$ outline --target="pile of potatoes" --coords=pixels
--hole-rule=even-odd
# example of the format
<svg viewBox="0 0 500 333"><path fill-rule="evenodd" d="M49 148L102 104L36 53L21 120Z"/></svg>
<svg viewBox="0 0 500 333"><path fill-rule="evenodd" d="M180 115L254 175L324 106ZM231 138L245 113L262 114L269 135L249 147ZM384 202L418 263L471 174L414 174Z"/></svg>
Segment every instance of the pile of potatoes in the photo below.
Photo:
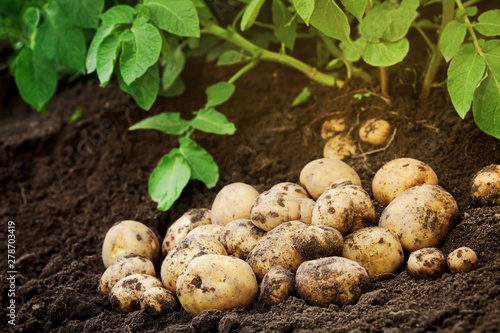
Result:
<svg viewBox="0 0 500 333"><path fill-rule="evenodd" d="M193 316L210 309L227 310L240 306L249 307L257 301L270 305L281 303L292 295L297 295L310 304L320 306L354 304L372 281L390 278L400 272L405 260L404 251L410 253L407 268L412 277L440 277L448 267L452 274L466 272L477 268L477 256L471 249L463 247L451 252L447 259L437 248L454 226L458 217L458 208L454 198L439 185L435 172L423 162L407 157L388 162L374 175L372 187L375 200L385 208L378 220L373 200L363 188L359 176L349 165L337 159L322 158L308 163L300 173L300 184L280 183L261 193L248 184L235 183L225 186L217 195L210 209L191 209L169 227L161 244L153 231L138 221L122 221L111 228L104 239L102 257L106 270L102 276L99 288L104 297L108 298L114 309L124 313L141 309L156 313L167 313L177 309L179 304ZM500 188L500 168L486 167L488 175L476 174L472 185L474 202L481 203L479 191L486 192L484 202L492 204L498 203L495 195ZM497 182L485 178L496 170Z"/></svg>

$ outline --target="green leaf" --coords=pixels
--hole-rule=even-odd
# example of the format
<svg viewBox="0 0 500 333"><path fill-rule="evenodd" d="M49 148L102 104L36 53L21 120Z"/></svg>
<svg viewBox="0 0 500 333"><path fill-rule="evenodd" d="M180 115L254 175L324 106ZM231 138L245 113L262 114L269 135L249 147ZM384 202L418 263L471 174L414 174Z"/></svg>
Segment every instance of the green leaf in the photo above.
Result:
<svg viewBox="0 0 500 333"><path fill-rule="evenodd" d="M63 11L71 21L73 23L78 26L85 28L97 28L99 24L99 16L104 8L104 0L55 0L59 5Z"/></svg>
<svg viewBox="0 0 500 333"><path fill-rule="evenodd" d="M250 57L246 55L241 51L233 50L228 50L221 54L217 62L217 66L231 65L239 63L246 61L250 59Z"/></svg>
<svg viewBox="0 0 500 333"><path fill-rule="evenodd" d="M242 31L244 31L248 29L252 26L256 19L259 13L261 8L266 0L251 0L251 1L247 6L243 14L240 27Z"/></svg>
<svg viewBox="0 0 500 333"><path fill-rule="evenodd" d="M162 42L160 34L156 27L148 23L142 23L144 24L135 25L130 29L125 30L121 35L122 45L122 52L120 58L120 72L126 84L129 85L135 80L143 75L151 66L157 62L160 54Z"/></svg>
<svg viewBox="0 0 500 333"><path fill-rule="evenodd" d="M115 26L100 26L97 30L91 43L87 54L86 63L87 75L95 71L97 66L97 50L100 43L109 35L114 32Z"/></svg>
<svg viewBox="0 0 500 333"><path fill-rule="evenodd" d="M211 19L214 18L209 8L206 4L204 0L192 0L195 5L197 11L199 16L207 19Z"/></svg>
<svg viewBox="0 0 500 333"><path fill-rule="evenodd" d="M176 97L182 95L186 89L185 84L181 77L177 77L177 79L173 82L174 83L167 88L166 88L162 86L159 91L159 95L165 97Z"/></svg>
<svg viewBox="0 0 500 333"><path fill-rule="evenodd" d="M178 36L195 37L199 37L200 35L199 21L197 11L194 3L190 0L145 0L144 4L149 8L152 21L160 28Z"/></svg>
<svg viewBox="0 0 500 333"><path fill-rule="evenodd" d="M231 97L235 90L235 86L233 84L226 82L220 82L211 86L206 89L207 101L205 107L208 108L216 106L221 104L227 101Z"/></svg>
<svg viewBox="0 0 500 333"><path fill-rule="evenodd" d="M70 118L71 123L72 122L75 122L82 118L83 114L83 109L81 107L77 107L74 111Z"/></svg>
<svg viewBox="0 0 500 333"><path fill-rule="evenodd" d="M482 13L478 18L479 23L475 24L474 27L477 31L483 35L488 36L495 36L500 35L500 9L492 10Z"/></svg>
<svg viewBox="0 0 500 333"><path fill-rule="evenodd" d="M150 12L148 8L144 5L142 4L138 4L135 6L136 16L135 21L134 19L135 24L140 24L149 22L151 18Z"/></svg>
<svg viewBox="0 0 500 333"><path fill-rule="evenodd" d="M466 16L472 17L476 15L478 11L478 9L476 6L472 6L464 9L457 9L456 16L457 18L461 18L466 14L468 15Z"/></svg>
<svg viewBox="0 0 500 333"><path fill-rule="evenodd" d="M187 137L179 137L180 151L191 168L191 179L200 180L209 188L211 188L215 186L219 178L219 169L213 157L203 148Z"/></svg>
<svg viewBox="0 0 500 333"><path fill-rule="evenodd" d="M473 113L475 122L482 131L500 140L500 87L498 79L497 77L497 81L491 73L481 83L474 93L473 104Z"/></svg>
<svg viewBox="0 0 500 333"><path fill-rule="evenodd" d="M272 15L275 28L274 31L275 36L287 47L291 50L293 49L297 33L297 22L294 18L292 21L292 15L281 0L273 0L272 7Z"/></svg>
<svg viewBox="0 0 500 333"><path fill-rule="evenodd" d="M159 75L157 65L155 64L146 71L146 73L134 81L129 85L124 81L121 75L120 71L116 71L117 76L120 87L126 92L132 95L137 104L142 108L148 111L155 101L159 91Z"/></svg>
<svg viewBox="0 0 500 333"><path fill-rule="evenodd" d="M484 58L478 55L473 45L471 44L463 44L450 63L447 74L448 74L447 83L449 93L453 104L457 112L463 119L471 107L475 91L484 74L486 65Z"/></svg>
<svg viewBox="0 0 500 333"><path fill-rule="evenodd" d="M232 135L236 130L234 124L228 121L225 115L212 108L208 109L203 109L197 112L196 117L189 121L191 126L199 130L209 133L224 135Z"/></svg>
<svg viewBox="0 0 500 333"><path fill-rule="evenodd" d="M149 194L154 201L158 203L158 210L164 211L168 210L179 197L182 191L188 183L191 176L191 169L187 161L178 149L174 148L168 154L164 155L150 176L148 186Z"/></svg>
<svg viewBox="0 0 500 333"><path fill-rule="evenodd" d="M180 113L172 112L165 112L157 115L146 118L135 124L129 128L129 130L152 129L158 130L166 134L173 135L180 135L185 132L189 129L189 123L181 118L180 117Z"/></svg>
<svg viewBox="0 0 500 333"><path fill-rule="evenodd" d="M120 44L120 33L113 33L105 38L98 46L97 55L97 73L102 87L104 87L108 84L114 69L116 60L118 55Z"/></svg>
<svg viewBox="0 0 500 333"><path fill-rule="evenodd" d="M162 80L162 85L164 89L168 89L175 81L179 76L184 68L185 64L185 57L182 51L182 46L180 45L171 53L164 53L166 64L165 69L163 73Z"/></svg>
<svg viewBox="0 0 500 333"><path fill-rule="evenodd" d="M446 61L449 62L458 51L465 38L466 33L468 25L467 23L461 23L455 20L448 23L444 29L441 35L439 42L439 47L442 54Z"/></svg>
<svg viewBox="0 0 500 333"><path fill-rule="evenodd" d="M500 87L500 40L490 40L485 43L482 49L484 57L488 71L488 75L492 77L493 83L498 87Z"/></svg>
<svg viewBox="0 0 500 333"><path fill-rule="evenodd" d="M308 87L305 87L295 98L290 107L291 108L301 105L307 102L309 99L311 95L313 89Z"/></svg>
<svg viewBox="0 0 500 333"><path fill-rule="evenodd" d="M323 33L328 36L342 41L346 43L350 43L350 28L348 20L344 13L333 0L316 0L315 7L310 19L310 24L312 25Z"/></svg>
<svg viewBox="0 0 500 333"><path fill-rule="evenodd" d="M359 22L361 22L366 9L367 1L368 0L341 0L342 3L345 7L352 15L356 17Z"/></svg>
<svg viewBox="0 0 500 333"><path fill-rule="evenodd" d="M365 38L361 37L357 39L357 40L350 44L345 44L347 43L341 42L339 45L346 60L351 62L355 62L360 60L361 59L361 55L364 51L366 47L367 43Z"/></svg>
<svg viewBox="0 0 500 333"><path fill-rule="evenodd" d="M112 7L104 13L100 15L101 20L103 25L112 26L110 25L126 24L130 24L133 22L136 11L134 8L126 5L117 5Z"/></svg>
<svg viewBox="0 0 500 333"><path fill-rule="evenodd" d="M4 14L7 16L18 16L22 8L20 1L16 0L3 0L1 1L0 2L0 14Z"/></svg>
<svg viewBox="0 0 500 333"><path fill-rule="evenodd" d="M305 23L305 24L309 26L310 18L314 10L315 4L315 0L291 0L297 12L302 19Z"/></svg>
<svg viewBox="0 0 500 333"><path fill-rule="evenodd" d="M54 64L42 54L37 54L29 48L25 47L21 51L16 58L15 63L14 78L19 91L23 99L30 105L40 111L49 101L55 92L58 80L56 68Z"/></svg>
<svg viewBox="0 0 500 333"><path fill-rule="evenodd" d="M37 26L40 21L41 14L39 8L30 6L25 9L22 15L22 21L29 27L33 29Z"/></svg>
<svg viewBox="0 0 500 333"><path fill-rule="evenodd" d="M382 41L378 43L368 43L362 54L363 60L370 65L378 67L385 67L393 65L402 61L407 54L409 50L409 43L407 39L403 38L398 41L394 42Z"/></svg>

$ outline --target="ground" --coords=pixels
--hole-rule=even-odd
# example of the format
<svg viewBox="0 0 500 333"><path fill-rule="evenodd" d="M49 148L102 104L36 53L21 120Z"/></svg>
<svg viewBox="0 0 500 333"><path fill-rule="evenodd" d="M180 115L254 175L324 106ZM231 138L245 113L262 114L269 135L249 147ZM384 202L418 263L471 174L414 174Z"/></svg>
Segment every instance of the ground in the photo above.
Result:
<svg viewBox="0 0 500 333"><path fill-rule="evenodd" d="M147 192L148 177L162 156L177 144L175 138L153 131L128 131L128 127L143 118L165 111L179 111L187 120L191 111L203 106L205 88L211 84L228 79L238 68L220 69L199 59L189 61L183 77L188 84L186 94L175 99L159 99L150 112L141 111L129 96L119 90L116 81L103 89L93 80L62 84L46 114L38 114L24 105L15 93L14 84L4 73L0 80L4 93L0 102L0 197L1 243L7 248L7 221L15 221L16 249L16 327L8 326L9 283L1 284L1 326L16 332L276 332L414 332L435 331L458 332L497 332L500 325L500 207L480 208L473 206L470 196L470 178L483 167L500 161L500 141L483 134L476 126L471 115L461 120L450 103L445 87L435 88L427 100L417 100L412 67L407 64L391 68L391 98L386 99L377 94L380 86L354 80L341 89L315 86L299 73L276 64L262 64L236 82L236 94L219 108L238 127L235 136L224 136L196 133L192 137L213 155L220 168L221 177L216 187L208 190L199 182L191 181L179 200L169 212L159 212ZM373 283L356 305L322 308L311 306L294 296L278 306L267 307L257 302L251 309L238 308L228 312L208 311L193 318L180 308L166 316L152 316L142 311L126 314L116 313L98 291L98 282L105 268L102 262L101 249L105 234L114 223L126 219L141 221L153 229L161 241L169 225L190 208L209 207L220 187L233 182L245 182L263 191L282 181L298 182L300 171L309 161L322 157L324 141L320 135L322 121L334 117L344 117L348 125L345 131L355 139L361 122L373 117L385 118L397 132L388 147L375 152L373 147L362 144L356 156L345 159L359 174L365 189L370 192L372 175L385 163L397 157L412 157L428 163L438 175L440 185L454 196L459 206L459 222L439 248L446 254L461 246L471 247L479 256L479 265L476 271L455 275L447 273L436 279L413 279L405 267L391 279ZM287 107L306 84L314 88L313 97L307 104L293 109ZM83 118L73 124L69 119L76 107L83 107ZM7 280L7 258L6 254L0 258L2 282ZM376 93L358 100L353 95L368 90ZM425 56L418 65L422 69Z"/></svg>

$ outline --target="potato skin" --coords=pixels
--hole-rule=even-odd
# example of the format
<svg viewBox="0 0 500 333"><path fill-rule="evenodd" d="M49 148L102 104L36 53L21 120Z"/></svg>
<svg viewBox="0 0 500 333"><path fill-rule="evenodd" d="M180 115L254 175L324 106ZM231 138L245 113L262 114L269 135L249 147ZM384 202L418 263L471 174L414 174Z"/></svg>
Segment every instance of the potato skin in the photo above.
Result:
<svg viewBox="0 0 500 333"><path fill-rule="evenodd" d="M341 232L342 235L347 234L351 229L353 225L354 211L354 206L352 200L348 194L339 189L327 189L318 199L313 210L311 223L314 225L326 225L334 228Z"/></svg>
<svg viewBox="0 0 500 333"><path fill-rule="evenodd" d="M463 273L471 271L476 269L478 260L476 253L471 249L467 247L461 247L448 254L447 261L449 269L452 274Z"/></svg>
<svg viewBox="0 0 500 333"><path fill-rule="evenodd" d="M181 304L185 310L194 316L205 310L215 309L223 311L228 310L240 306L246 307L251 306L258 295L258 285L254 274L250 266L244 261L234 257L211 254L207 254L191 260L179 276L177 283L177 296Z"/></svg>
<svg viewBox="0 0 500 333"><path fill-rule="evenodd" d="M177 301L175 297L171 292L162 287L154 287L146 290L141 296L140 301L141 309L145 309L146 312L150 314L167 314L171 312L175 309L177 305Z"/></svg>
<svg viewBox="0 0 500 333"><path fill-rule="evenodd" d="M339 231L329 226L321 225L309 225L296 231L292 238L293 243L295 248L300 255L308 259L341 255L344 243L342 235Z"/></svg>
<svg viewBox="0 0 500 333"><path fill-rule="evenodd" d="M345 178L350 180L355 184L361 186L361 181L358 175L349 165L338 159L326 158L310 161L301 171L300 176L300 183L309 193L314 200L317 200L320 196L332 182L338 179Z"/></svg>
<svg viewBox="0 0 500 333"><path fill-rule="evenodd" d="M296 289L300 297L308 303L312 305L325 307L332 303L340 305L354 304L365 290L369 284L370 280L366 269L354 261L340 257L329 257L306 261L299 266L296 275Z"/></svg>
<svg viewBox="0 0 500 333"><path fill-rule="evenodd" d="M246 218L250 218L250 210L255 199L259 194L257 190L250 185L243 183L233 183L228 185L227 185L220 190L213 202L211 210L212 223L215 224L225 225L234 220Z"/></svg>
<svg viewBox="0 0 500 333"><path fill-rule="evenodd" d="M107 269L113 262L130 254L142 255L150 259L154 264L158 262L160 258L160 244L157 237L151 229L142 223L136 221L127 220L114 224L108 231L103 242L102 253L103 263Z"/></svg>
<svg viewBox="0 0 500 333"><path fill-rule="evenodd" d="M371 227L362 229L346 236L344 240L344 245L342 253L342 257L352 260L357 262L365 268L370 276L377 280L382 280L388 278L397 273L404 262L404 255L400 241L396 234L392 231L386 228L378 227Z"/></svg>
<svg viewBox="0 0 500 333"><path fill-rule="evenodd" d="M438 185L438 179L436 174L427 164L412 158L400 158L388 162L377 171L372 182L372 189L375 200L384 206L386 206L401 193L413 186L423 184Z"/></svg>
<svg viewBox="0 0 500 333"><path fill-rule="evenodd" d="M302 198L310 198L309 194L308 193L303 187L298 184L293 183L289 182L284 182L275 185L269 189L269 191L274 192L284 192L289 195L293 197Z"/></svg>
<svg viewBox="0 0 500 333"><path fill-rule="evenodd" d="M311 224L312 222L312 213L316 204L317 203L313 200L309 198L299 198L296 200L298 200L300 207L300 216L299 220L307 224Z"/></svg>
<svg viewBox="0 0 500 333"><path fill-rule="evenodd" d="M144 274L133 274L118 281L113 287L109 295L110 302L114 309L122 313L126 313L140 309L140 299L144 292L149 289L155 287L162 287L161 281L152 276Z"/></svg>
<svg viewBox="0 0 500 333"><path fill-rule="evenodd" d="M457 203L451 195L439 186L425 184L412 187L402 193L388 205L382 213L379 222L379 226L391 229L397 234L404 250L412 252L422 248L433 247L437 247L446 237L455 225L458 215L458 210Z"/></svg>
<svg viewBox="0 0 500 333"><path fill-rule="evenodd" d="M213 224L208 224L206 225L202 225L197 227L193 229L188 233L186 237L188 237L197 234L201 234L213 237L213 238L218 239L220 234L225 226Z"/></svg>
<svg viewBox="0 0 500 333"><path fill-rule="evenodd" d="M323 156L326 158L333 158L343 160L345 156L350 156L355 154L357 150L357 147L355 143L350 137L342 135L343 134L338 134L333 137L329 138L325 145L323 149Z"/></svg>
<svg viewBox="0 0 500 333"><path fill-rule="evenodd" d="M441 251L436 248L425 248L412 252L409 257L407 265L410 275L417 278L432 278L439 277L445 272L446 268L446 259L444 255Z"/></svg>
<svg viewBox="0 0 500 333"><path fill-rule="evenodd" d="M489 165L481 170L473 177L471 187L471 193L472 199L475 205L480 206L487 206L500 205L500 165Z"/></svg>
<svg viewBox="0 0 500 333"><path fill-rule="evenodd" d="M260 285L260 291L259 300L268 305L273 305L281 303L291 296L294 290L294 286L295 282L294 275L289 268L279 265L272 267L265 275Z"/></svg>
<svg viewBox="0 0 500 333"><path fill-rule="evenodd" d="M367 120L360 128L359 131L359 136L362 141L368 143L372 145L380 145L386 142L388 138L391 131L391 125L386 120L380 119L374 119L376 118Z"/></svg>
<svg viewBox="0 0 500 333"><path fill-rule="evenodd" d="M256 198L251 208L251 219L255 226L265 231L269 231L276 227L284 222L300 219L300 204L298 198L288 195L287 192L269 191L265 191Z"/></svg>
<svg viewBox="0 0 500 333"><path fill-rule="evenodd" d="M258 228L248 219L240 219L228 223L223 229L218 239L221 244L225 247L228 254L233 255L241 259L245 260L253 246L265 235L265 231Z"/></svg>

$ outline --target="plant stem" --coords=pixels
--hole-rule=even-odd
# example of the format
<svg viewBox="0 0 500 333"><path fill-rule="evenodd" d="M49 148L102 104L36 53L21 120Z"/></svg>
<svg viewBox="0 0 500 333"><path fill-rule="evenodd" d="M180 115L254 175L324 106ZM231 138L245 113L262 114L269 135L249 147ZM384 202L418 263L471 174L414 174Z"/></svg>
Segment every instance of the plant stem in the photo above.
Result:
<svg viewBox="0 0 500 333"><path fill-rule="evenodd" d="M389 96L388 83L388 77L387 68L385 67L379 67L380 72L380 76L381 82L380 80L381 85L381 89L382 95L387 96Z"/></svg>
<svg viewBox="0 0 500 333"><path fill-rule="evenodd" d="M254 67L258 64L258 60L256 58L249 63L243 67L228 80L227 82L232 84L233 83L239 78Z"/></svg>
<svg viewBox="0 0 500 333"><path fill-rule="evenodd" d="M483 53L478 41L477 35L476 35L471 22L470 21L467 14L465 12L464 16L464 20L468 25L468 29L471 36L473 40L474 45L479 55L484 56L484 53ZM465 8L461 0L455 0L456 3L459 8L465 11Z"/></svg>
<svg viewBox="0 0 500 333"><path fill-rule="evenodd" d="M434 50L435 46L430 40L421 27L413 22L412 25L420 34L427 44L431 50Z"/></svg>

